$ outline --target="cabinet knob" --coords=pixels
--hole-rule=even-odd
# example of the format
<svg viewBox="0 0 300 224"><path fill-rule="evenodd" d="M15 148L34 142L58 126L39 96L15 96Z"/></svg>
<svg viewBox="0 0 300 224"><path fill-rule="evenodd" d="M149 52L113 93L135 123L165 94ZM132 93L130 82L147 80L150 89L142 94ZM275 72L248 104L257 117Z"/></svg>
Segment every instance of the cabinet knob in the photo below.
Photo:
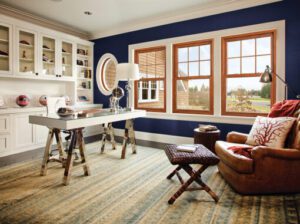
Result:
<svg viewBox="0 0 300 224"><path fill-rule="evenodd" d="M40 73L35 73L36 76L40 75L38 74Z"/></svg>
<svg viewBox="0 0 300 224"><path fill-rule="evenodd" d="M57 73L56 76L57 77L59 77Z"/></svg>

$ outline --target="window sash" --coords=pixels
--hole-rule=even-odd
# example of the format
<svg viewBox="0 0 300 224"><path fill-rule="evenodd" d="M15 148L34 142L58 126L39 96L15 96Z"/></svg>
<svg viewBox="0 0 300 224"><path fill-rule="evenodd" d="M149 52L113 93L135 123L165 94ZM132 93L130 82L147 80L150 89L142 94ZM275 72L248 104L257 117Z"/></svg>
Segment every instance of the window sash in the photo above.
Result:
<svg viewBox="0 0 300 224"><path fill-rule="evenodd" d="M174 44L173 47L173 103L173 112L175 113L179 113L202 114L213 114L213 88L214 90L213 81L213 45L213 40L205 40L201 41L196 41L185 43ZM205 80L209 80L209 110L184 109L179 109L177 105L177 81L192 80L196 80L198 79ZM201 60L201 58L199 55L199 60L195 60L189 61L189 55L188 57L188 61L184 62L178 60L179 54L178 56L179 49L184 48L188 48L196 46L200 47L205 45L209 45L210 47L210 57L209 59ZM178 76L179 66L180 63L185 63L196 62L194 61L201 63L199 62L205 61L209 61L210 63L210 75L200 75L201 71L201 66L199 69L199 75L197 76L189 76L189 72L188 71L188 76Z"/></svg>
<svg viewBox="0 0 300 224"><path fill-rule="evenodd" d="M166 84L166 46L160 46L158 47L154 47L142 49L136 49L134 55L135 53L135 63L139 64L139 66L143 66L143 69L147 72L149 68L152 72L155 71L155 77L149 76L153 73L146 74L146 77L141 78L139 81L135 81L135 108L155 112L166 112L166 92L165 88ZM158 108L154 108L150 106L148 107L143 106L139 107L139 103L154 102L158 102L163 99L163 107ZM142 99L141 89L138 83L142 81L148 82L147 93L147 99ZM139 55L144 53L151 53L151 59L151 64L147 64L147 59L140 64L139 61ZM153 93L154 86L151 85L155 85L155 91ZM155 55L155 59L153 61L153 55ZM162 57L162 51L164 52ZM159 90L163 91L163 96L161 91ZM155 84L150 83L155 82ZM163 88L160 86L163 85ZM164 63L161 62L164 61Z"/></svg>
<svg viewBox="0 0 300 224"><path fill-rule="evenodd" d="M221 108L221 115L229 115L244 116L251 117L259 115L266 115L266 113L258 112L257 113L251 112L233 112L227 110L227 79L241 78L260 77L261 73L257 71L257 57L262 56L268 55L271 59L271 63L270 65L273 71L276 71L275 57L276 47L275 38L276 40L276 33L273 29L272 31L266 31L249 34L245 34L228 37L222 37L222 74L221 97L222 101ZM255 55L251 56L242 56L241 52L239 57L228 57L227 55L228 51L227 47L229 42L238 41L249 40L251 39L255 39ZM261 38L264 37L271 37L271 47L270 45L271 50L270 54L257 54L257 39ZM255 73L242 73L242 58L246 58L249 57L255 57ZM240 59L240 73L234 74L228 74L228 60L233 58ZM273 73L273 81L271 84L271 93L270 106L275 102L276 86L276 78ZM240 45L240 52L242 48Z"/></svg>

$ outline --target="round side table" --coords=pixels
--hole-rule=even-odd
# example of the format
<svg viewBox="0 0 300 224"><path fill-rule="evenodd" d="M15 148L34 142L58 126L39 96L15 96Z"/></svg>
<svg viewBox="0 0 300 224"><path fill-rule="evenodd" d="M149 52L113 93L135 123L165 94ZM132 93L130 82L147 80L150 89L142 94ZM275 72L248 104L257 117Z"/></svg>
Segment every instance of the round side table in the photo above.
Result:
<svg viewBox="0 0 300 224"><path fill-rule="evenodd" d="M201 144L208 148L210 150L214 153L215 153L215 143L220 137L220 130L211 131L203 132L198 130L200 129L196 128L194 130L194 144Z"/></svg>

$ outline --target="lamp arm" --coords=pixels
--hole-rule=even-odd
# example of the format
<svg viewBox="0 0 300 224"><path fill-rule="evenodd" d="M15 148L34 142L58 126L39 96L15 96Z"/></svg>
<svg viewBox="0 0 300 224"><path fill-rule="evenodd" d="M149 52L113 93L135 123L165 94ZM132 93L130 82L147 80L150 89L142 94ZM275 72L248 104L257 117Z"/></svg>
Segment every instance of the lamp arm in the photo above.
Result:
<svg viewBox="0 0 300 224"><path fill-rule="evenodd" d="M296 91L290 86L288 86L287 82L283 79L276 73L274 73L279 80L280 80L287 86L288 90L290 90L294 95L295 93L296 98L300 98L300 94L299 96Z"/></svg>

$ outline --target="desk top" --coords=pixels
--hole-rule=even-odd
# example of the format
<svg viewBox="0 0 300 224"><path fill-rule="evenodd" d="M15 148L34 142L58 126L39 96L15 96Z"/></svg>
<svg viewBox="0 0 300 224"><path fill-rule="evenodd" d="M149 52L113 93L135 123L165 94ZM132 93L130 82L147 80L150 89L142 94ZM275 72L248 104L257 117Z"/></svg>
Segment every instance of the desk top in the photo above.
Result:
<svg viewBox="0 0 300 224"><path fill-rule="evenodd" d="M44 116L40 116L34 115L29 116L29 123L39 125L46 126L49 128L54 128L67 130L86 127L107 123L120 121L124 120L133 119L146 116L146 111L144 110L124 111L112 112L108 109L103 109L101 112L91 113L86 116L88 117L80 117L76 116L68 117L63 118L58 116L57 114L49 114Z"/></svg>

